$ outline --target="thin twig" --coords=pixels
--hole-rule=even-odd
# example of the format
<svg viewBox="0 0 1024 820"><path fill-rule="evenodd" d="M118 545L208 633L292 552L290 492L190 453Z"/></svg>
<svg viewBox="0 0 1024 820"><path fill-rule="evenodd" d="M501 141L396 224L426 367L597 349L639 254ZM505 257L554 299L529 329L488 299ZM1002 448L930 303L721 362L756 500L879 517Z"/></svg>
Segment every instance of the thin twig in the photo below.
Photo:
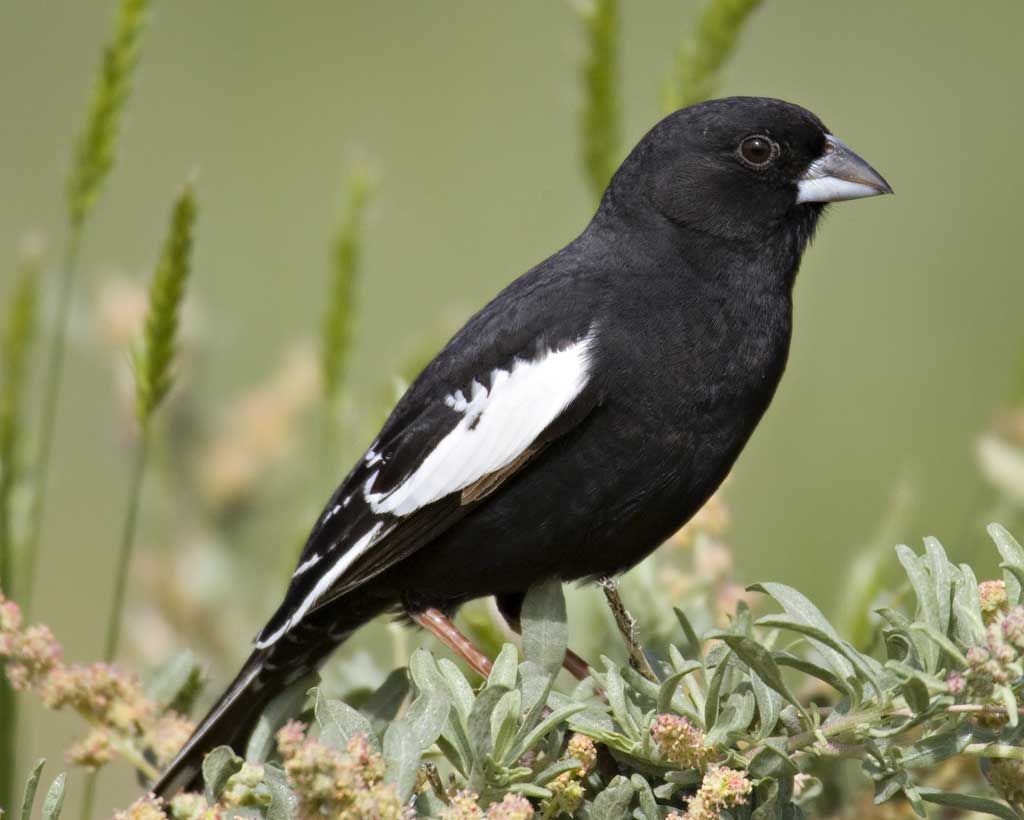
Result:
<svg viewBox="0 0 1024 820"><path fill-rule="evenodd" d="M603 590L610 609L628 650L630 666L636 671L652 682L658 683L659 680L648 660L639 639L636 620L625 607L618 590L618 580L608 577L600 579L599 583Z"/></svg>

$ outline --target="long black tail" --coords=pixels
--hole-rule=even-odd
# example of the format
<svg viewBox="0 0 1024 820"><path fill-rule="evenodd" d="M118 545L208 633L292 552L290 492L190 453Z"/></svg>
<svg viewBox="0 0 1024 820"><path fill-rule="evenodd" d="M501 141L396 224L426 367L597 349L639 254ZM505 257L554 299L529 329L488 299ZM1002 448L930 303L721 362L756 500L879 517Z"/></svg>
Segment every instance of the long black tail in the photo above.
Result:
<svg viewBox="0 0 1024 820"><path fill-rule="evenodd" d="M365 619L353 614L347 623L339 618L332 621L332 628L313 619L301 624L282 639L269 647L255 650L244 663L240 671L154 785L153 790L158 796L169 797L182 789L202 790L201 774L203 759L213 749L222 745L229 745L239 754L243 754L245 743L255 727L263 710L278 694L317 670L327 656L349 636Z"/></svg>
<svg viewBox="0 0 1024 820"><path fill-rule="evenodd" d="M269 674L265 666L266 653L257 650L249 657L234 680L212 708L152 788L157 795L168 797L183 789L191 789L200 786L202 762L208 752L221 745L228 745L239 752L255 726L262 711L281 689L277 674Z"/></svg>

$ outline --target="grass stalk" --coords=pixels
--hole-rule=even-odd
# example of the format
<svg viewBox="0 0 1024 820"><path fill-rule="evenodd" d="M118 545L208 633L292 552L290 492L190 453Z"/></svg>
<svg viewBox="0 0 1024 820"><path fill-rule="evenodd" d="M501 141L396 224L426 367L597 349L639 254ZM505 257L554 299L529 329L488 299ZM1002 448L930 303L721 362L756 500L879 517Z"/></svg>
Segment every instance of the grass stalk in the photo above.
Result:
<svg viewBox="0 0 1024 820"><path fill-rule="evenodd" d="M6 590L11 597L17 597L21 589L13 517L13 496L20 477L18 444L22 436L25 381L32 344L36 333L39 255L30 249L23 253L19 265L19 277L11 299L0 354L4 389L0 396L0 590ZM17 696L0 671L0 761L5 761L0 767L0 807L13 807L15 803L15 784L18 770L17 763L19 717Z"/></svg>
<svg viewBox="0 0 1024 820"><path fill-rule="evenodd" d="M140 430L130 482L128 505L124 521L116 568L112 604L108 622L103 657L108 663L116 657L120 639L132 556L135 546L142 492L150 448L152 418L173 385L173 367L176 357L181 308L190 272L196 205L192 184L186 184L177 198L172 211L169 229L154 274L149 293L149 304L141 345L134 356L136 393L135 408ZM97 777L93 772L86 780L81 817L86 820L92 816Z"/></svg>
<svg viewBox="0 0 1024 820"><path fill-rule="evenodd" d="M374 186L374 179L367 167L360 165L352 170L345 186L342 209L331 247L329 296L323 321L321 345L321 383L326 404L325 423L325 455L328 459L337 454L335 431L342 392L348 372L355 321L355 296L361 260L365 211Z"/></svg>
<svg viewBox="0 0 1024 820"><path fill-rule="evenodd" d="M105 639L103 656L105 661L110 662L116 657L120 637L130 564L136 536L142 489L149 452L150 433L148 428L143 428L136 449L129 487L129 500L122 531L117 564L115 571L115 583L112 600L112 606Z"/></svg>
<svg viewBox="0 0 1024 820"><path fill-rule="evenodd" d="M94 84L85 125L76 143L73 163L67 186L68 235L57 285L57 304L53 336L45 373L38 450L35 462L35 483L25 547L24 589L21 597L26 613L30 613L39 548L39 541L45 513L49 474L66 351L68 323L85 224L97 201L114 162L123 113L131 90L149 0L121 0L112 39L104 50L98 75Z"/></svg>
<svg viewBox="0 0 1024 820"><path fill-rule="evenodd" d="M662 102L664 114L681 108L704 100L713 96L720 71L735 49L740 34L748 18L761 4L762 0L710 0L703 12L693 34L682 42L677 52L673 68L663 88Z"/></svg>

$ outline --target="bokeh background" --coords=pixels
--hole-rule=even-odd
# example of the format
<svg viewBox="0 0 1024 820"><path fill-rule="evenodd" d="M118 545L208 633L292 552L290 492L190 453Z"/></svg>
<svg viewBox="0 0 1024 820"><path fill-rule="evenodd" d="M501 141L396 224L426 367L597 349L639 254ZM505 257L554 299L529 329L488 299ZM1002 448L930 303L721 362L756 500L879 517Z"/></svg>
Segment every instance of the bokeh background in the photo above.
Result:
<svg viewBox="0 0 1024 820"><path fill-rule="evenodd" d="M269 610L305 524L372 435L395 374L517 275L570 240L585 225L594 204L581 173L577 130L580 23L570 6L559 2L302 2L175 0L155 7L115 171L89 229L75 306L36 609L82 660L99 655L127 486L132 438L121 385L129 350L116 322L131 320L134 295L149 275L175 186L196 169L201 203L182 391L174 420L201 405L210 437L228 433L246 390L270 381L269 395L303 391L301 340L318 336L327 292L329 251L347 167L366 160L379 180L366 226L354 354L337 457L322 447L322 423L297 412L290 443L309 455L270 471L269 488L252 499L239 535L267 583L252 587L246 606L225 614L243 646ZM739 581L778 580L799 586L829 611L855 559L907 489L894 532L910 542L937 534L954 557L990 565L982 524L994 514L1010 515L979 471L975 442L1018 389L1024 333L1018 320L1024 292L1018 253L1024 171L1017 155L1024 119L1020 98L1024 5L1017 1L769 2L753 16L719 92L783 97L812 109L890 180L897 196L839 205L829 213L797 279L794 347L784 385L726 489ZM16 248L27 232L40 231L59 248L68 156L114 7L98 0L3 0L0 17L0 299L9 293ZM696 2L652 0L623 8L622 83L626 150L660 117L660 89L679 40L699 11ZM167 482L157 476L147 484L142 548L167 539ZM26 749L55 758L74 722L36 715ZM176 559L213 582L198 547ZM172 473L178 452L165 444L159 457Z"/></svg>

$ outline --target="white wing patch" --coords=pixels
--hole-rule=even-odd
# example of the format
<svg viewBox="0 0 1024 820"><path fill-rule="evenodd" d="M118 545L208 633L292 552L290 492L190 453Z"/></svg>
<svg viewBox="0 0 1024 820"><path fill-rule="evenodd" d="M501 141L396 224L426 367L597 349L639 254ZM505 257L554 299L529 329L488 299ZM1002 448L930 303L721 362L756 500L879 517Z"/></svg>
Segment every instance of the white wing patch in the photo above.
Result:
<svg viewBox="0 0 1024 820"><path fill-rule="evenodd" d="M364 497L374 512L403 516L466 487L514 462L583 390L589 379L589 353L594 336L593 330L587 337L561 350L551 351L534 360L516 360L509 370L500 369L492 372L490 389L476 380L472 383L468 400L461 390L445 398L446 405L464 415L455 428L445 436L425 458L417 469L389 493L372 493L376 472L364 484Z"/></svg>
<svg viewBox="0 0 1024 820"><path fill-rule="evenodd" d="M516 359L510 368L492 371L489 389L476 380L470 385L468 398L459 390L444 398L445 404L464 416L421 462L418 468L389 493L374 493L372 489L378 473L374 471L363 485L363 496L374 513L405 516L426 505L465 488L514 462L583 390L589 379L589 355L595 334L593 330L586 337L569 346L532 360ZM331 589L354 562L393 530L380 520L350 546L336 545L344 550L332 566L318 578L316 584L281 627L255 643L257 650L269 647L298 624L319 599ZM314 554L296 569L293 578L303 574L331 554ZM374 444L363 459L370 468L385 460ZM351 494L325 514L323 524L351 502Z"/></svg>

